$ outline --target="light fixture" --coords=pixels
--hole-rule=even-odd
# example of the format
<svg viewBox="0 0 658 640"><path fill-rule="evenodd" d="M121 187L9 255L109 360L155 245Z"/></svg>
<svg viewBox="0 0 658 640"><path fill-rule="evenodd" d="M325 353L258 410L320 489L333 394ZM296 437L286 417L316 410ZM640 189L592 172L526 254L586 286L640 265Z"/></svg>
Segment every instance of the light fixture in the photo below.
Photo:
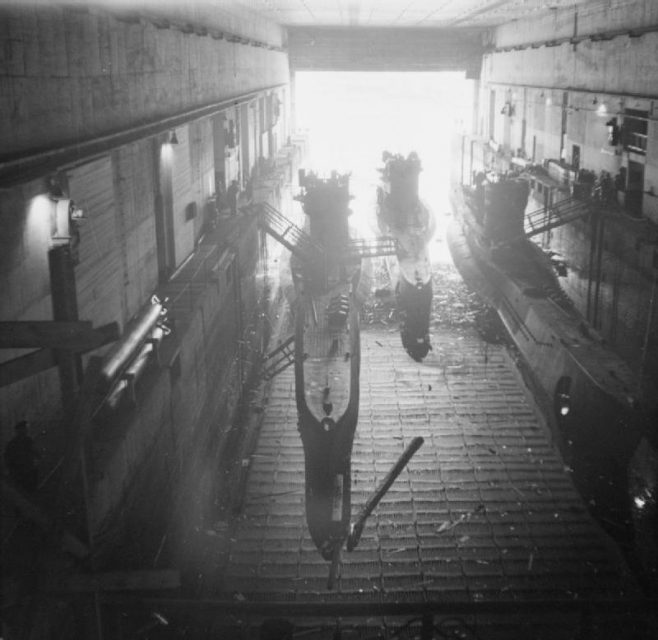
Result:
<svg viewBox="0 0 658 640"><path fill-rule="evenodd" d="M55 224L52 236L54 240L69 240L73 234L72 232L77 225L86 219L83 210L77 206L74 201L68 198L51 198L55 203Z"/></svg>
<svg viewBox="0 0 658 640"><path fill-rule="evenodd" d="M172 130L170 134L169 140L169 144L174 145L180 144L179 143L178 138L177 138L175 130Z"/></svg>
<svg viewBox="0 0 658 640"><path fill-rule="evenodd" d="M567 376L559 378L556 388L554 398L554 407L558 420L564 420L569 414L571 410L571 396L570 392L571 382L571 378Z"/></svg>
<svg viewBox="0 0 658 640"><path fill-rule="evenodd" d="M557 401L558 412L560 417L566 417L570 412L570 396L567 394L558 394Z"/></svg>

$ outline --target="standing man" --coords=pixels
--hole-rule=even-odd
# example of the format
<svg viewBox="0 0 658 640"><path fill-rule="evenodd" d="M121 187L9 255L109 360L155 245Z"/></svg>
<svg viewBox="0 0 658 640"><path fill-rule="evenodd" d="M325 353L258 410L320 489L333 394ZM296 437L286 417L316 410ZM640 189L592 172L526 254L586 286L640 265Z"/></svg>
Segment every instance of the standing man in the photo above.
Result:
<svg viewBox="0 0 658 640"><path fill-rule="evenodd" d="M234 217L238 215L238 197L240 189L237 180L232 180L227 190L226 194L227 198L228 206L230 210L230 215Z"/></svg>
<svg viewBox="0 0 658 640"><path fill-rule="evenodd" d="M37 461L41 456L28 432L28 422L24 420L15 425L15 435L6 446L4 454L6 464L11 480L19 487L29 493L34 493L38 487L38 474Z"/></svg>

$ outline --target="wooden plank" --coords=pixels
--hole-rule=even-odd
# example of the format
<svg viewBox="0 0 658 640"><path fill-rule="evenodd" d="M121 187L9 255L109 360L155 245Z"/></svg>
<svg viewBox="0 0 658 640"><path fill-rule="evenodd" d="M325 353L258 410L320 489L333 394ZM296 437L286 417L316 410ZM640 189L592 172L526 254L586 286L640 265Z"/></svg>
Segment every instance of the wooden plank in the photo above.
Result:
<svg viewBox="0 0 658 640"><path fill-rule="evenodd" d="M174 589L180 587L180 571L172 569L165 570L146 570L126 572L114 572L90 574L80 574L47 580L42 586L46 591L55 592L65 592L69 593L78 592L113 591L146 591L164 589Z"/></svg>
<svg viewBox="0 0 658 640"><path fill-rule="evenodd" d="M0 348L52 348L80 352L92 350L117 339L119 332L117 323L110 323L94 330L90 321L14 321L12 322L0 322Z"/></svg>
<svg viewBox="0 0 658 640"><path fill-rule="evenodd" d="M85 456L91 428L91 419L93 414L99 407L103 399L103 395L99 390L103 361L101 357L92 355L88 360L76 402L68 410L63 423L68 425L67 432L62 434L64 439L64 461L62 466L63 470L59 480L58 491L53 510L57 515L58 519L73 518L77 519L80 514L79 510L83 507L89 517L90 513L86 488L85 467L82 460ZM77 495L78 477L82 470L83 480L84 505L80 505ZM92 528L88 519L87 532L89 539L93 540Z"/></svg>
<svg viewBox="0 0 658 640"><path fill-rule="evenodd" d="M52 349L41 349L32 352L20 357L4 362L0 366L0 388L9 385L53 367L57 364Z"/></svg>
<svg viewBox="0 0 658 640"><path fill-rule="evenodd" d="M44 348L13 359L0 364L0 388L9 385L58 365L53 350ZM81 353L118 340L118 325L114 322L94 330L102 344L94 344L87 349L81 349Z"/></svg>

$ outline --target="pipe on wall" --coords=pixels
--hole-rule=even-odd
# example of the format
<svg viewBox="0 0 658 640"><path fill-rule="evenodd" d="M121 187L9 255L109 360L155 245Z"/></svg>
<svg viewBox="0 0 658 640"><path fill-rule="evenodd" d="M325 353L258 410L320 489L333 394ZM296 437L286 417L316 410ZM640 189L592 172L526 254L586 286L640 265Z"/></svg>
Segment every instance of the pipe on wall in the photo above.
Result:
<svg viewBox="0 0 658 640"><path fill-rule="evenodd" d="M101 374L102 379L108 384L112 384L120 373L124 370L133 359L137 351L147 339L159 320L163 309L162 304L156 303L150 305L139 317L133 327L121 340L117 345L112 355L111 354L102 367Z"/></svg>

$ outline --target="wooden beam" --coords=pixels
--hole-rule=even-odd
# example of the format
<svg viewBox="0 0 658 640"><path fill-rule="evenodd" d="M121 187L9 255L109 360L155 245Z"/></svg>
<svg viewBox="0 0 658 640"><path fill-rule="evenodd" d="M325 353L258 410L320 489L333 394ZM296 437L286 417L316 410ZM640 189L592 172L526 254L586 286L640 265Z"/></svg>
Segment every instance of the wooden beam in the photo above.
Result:
<svg viewBox="0 0 658 640"><path fill-rule="evenodd" d="M165 589L176 589L180 587L180 571L173 569L165 570L146 570L68 575L49 579L40 585L42 589L49 592L64 593L105 591L147 591Z"/></svg>
<svg viewBox="0 0 658 640"><path fill-rule="evenodd" d="M40 349L14 359L4 362L0 364L0 388L9 385L53 367L57 365L53 351L50 349Z"/></svg>
<svg viewBox="0 0 658 640"><path fill-rule="evenodd" d="M90 321L14 321L12 322L0 322L0 348L51 348L81 352L92 350L119 338L118 323L111 323L94 329Z"/></svg>
<svg viewBox="0 0 658 640"><path fill-rule="evenodd" d="M94 413L100 405L104 396L99 390L100 373L104 359L96 355L91 355L87 363L80 390L71 406L67 409L66 417L63 422L68 428L61 434L64 442L64 456L63 471L60 477L57 497L54 510L59 519L71 518L78 520L82 508L89 514L88 504L79 504L79 476L89 440L91 429L91 420ZM88 532L89 539L93 540L93 532L90 528Z"/></svg>
<svg viewBox="0 0 658 640"><path fill-rule="evenodd" d="M53 367L57 365L56 357L53 350L49 349L40 349L19 357L0 363L0 388L9 385ZM110 323L94 330L101 344L95 344L92 348L94 349L105 344L117 341L118 327L116 323Z"/></svg>

